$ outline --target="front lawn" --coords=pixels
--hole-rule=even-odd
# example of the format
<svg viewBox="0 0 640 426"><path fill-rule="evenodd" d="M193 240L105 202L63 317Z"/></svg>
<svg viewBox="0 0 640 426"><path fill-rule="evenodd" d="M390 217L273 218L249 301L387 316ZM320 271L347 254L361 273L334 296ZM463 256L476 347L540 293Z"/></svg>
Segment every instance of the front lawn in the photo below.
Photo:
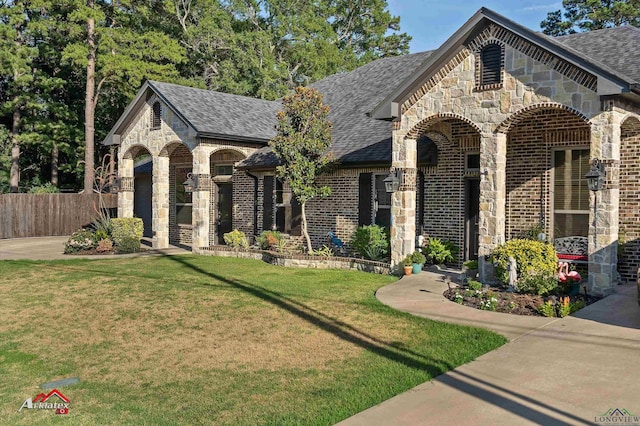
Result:
<svg viewBox="0 0 640 426"><path fill-rule="evenodd" d="M0 418L3 424L48 424L63 420L48 410L17 410L26 398L38 395L40 383L78 375L81 384L59 389L72 401L67 420L80 424L332 424L411 388L505 343L502 337L484 330L440 323L397 312L379 303L374 296L375 290L395 280L391 277L356 272L281 268L250 260L185 255L181 256L98 260L70 260L50 262L2 261L0 267Z"/></svg>

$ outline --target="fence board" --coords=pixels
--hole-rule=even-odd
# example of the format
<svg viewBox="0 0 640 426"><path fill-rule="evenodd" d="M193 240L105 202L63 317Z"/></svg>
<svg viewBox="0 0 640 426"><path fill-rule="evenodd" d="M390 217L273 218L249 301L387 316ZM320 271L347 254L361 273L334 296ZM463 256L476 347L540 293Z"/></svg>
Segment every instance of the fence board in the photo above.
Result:
<svg viewBox="0 0 640 426"><path fill-rule="evenodd" d="M0 199L0 239L9 238L14 238L69 235L83 226L90 224L97 215L94 206L99 206L99 194L1 194ZM112 209L117 208L117 194L101 194L107 208Z"/></svg>

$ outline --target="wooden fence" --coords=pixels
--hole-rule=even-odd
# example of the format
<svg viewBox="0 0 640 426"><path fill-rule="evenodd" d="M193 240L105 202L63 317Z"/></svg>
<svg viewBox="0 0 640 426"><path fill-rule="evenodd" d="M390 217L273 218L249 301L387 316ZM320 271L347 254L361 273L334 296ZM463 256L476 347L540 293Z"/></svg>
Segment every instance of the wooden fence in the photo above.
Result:
<svg viewBox="0 0 640 426"><path fill-rule="evenodd" d="M90 224L97 215L95 209L99 204L99 194L1 194L0 199L0 239L9 238L14 238L69 235L83 226ZM112 209L117 208L117 194L101 194L107 208Z"/></svg>

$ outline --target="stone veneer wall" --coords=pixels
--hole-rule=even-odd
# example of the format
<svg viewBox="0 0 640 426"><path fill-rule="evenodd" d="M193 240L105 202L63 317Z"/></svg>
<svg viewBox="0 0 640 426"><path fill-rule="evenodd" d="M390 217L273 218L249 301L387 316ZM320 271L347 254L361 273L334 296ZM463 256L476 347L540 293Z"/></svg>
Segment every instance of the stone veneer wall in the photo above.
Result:
<svg viewBox="0 0 640 426"><path fill-rule="evenodd" d="M640 216L638 207L640 202L640 123L638 119L630 118L622 124L620 159L620 203L619 210L620 230L619 234L621 246L618 269L623 281L634 282L638 277L637 272L640 266Z"/></svg>
<svg viewBox="0 0 640 426"><path fill-rule="evenodd" d="M554 109L550 110L541 110L526 120L512 127L508 134L507 147L506 180L507 201L506 212L506 239L513 238L536 225L543 219L546 226L545 232L549 235L553 235L551 231L551 209L550 190L552 186L551 178L552 174L553 149L562 147L589 148L590 142L589 125L583 120L567 112Z"/></svg>

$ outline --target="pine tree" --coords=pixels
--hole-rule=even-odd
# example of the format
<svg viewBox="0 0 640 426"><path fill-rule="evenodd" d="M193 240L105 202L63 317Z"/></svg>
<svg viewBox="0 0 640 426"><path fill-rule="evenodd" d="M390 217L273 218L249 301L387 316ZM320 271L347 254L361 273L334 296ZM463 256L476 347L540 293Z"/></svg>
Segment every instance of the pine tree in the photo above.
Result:
<svg viewBox="0 0 640 426"><path fill-rule="evenodd" d="M640 26L640 0L563 0L562 4L564 11L560 10L549 12L546 19L540 23L545 35L558 36L574 33L578 31L587 31L629 25Z"/></svg>

